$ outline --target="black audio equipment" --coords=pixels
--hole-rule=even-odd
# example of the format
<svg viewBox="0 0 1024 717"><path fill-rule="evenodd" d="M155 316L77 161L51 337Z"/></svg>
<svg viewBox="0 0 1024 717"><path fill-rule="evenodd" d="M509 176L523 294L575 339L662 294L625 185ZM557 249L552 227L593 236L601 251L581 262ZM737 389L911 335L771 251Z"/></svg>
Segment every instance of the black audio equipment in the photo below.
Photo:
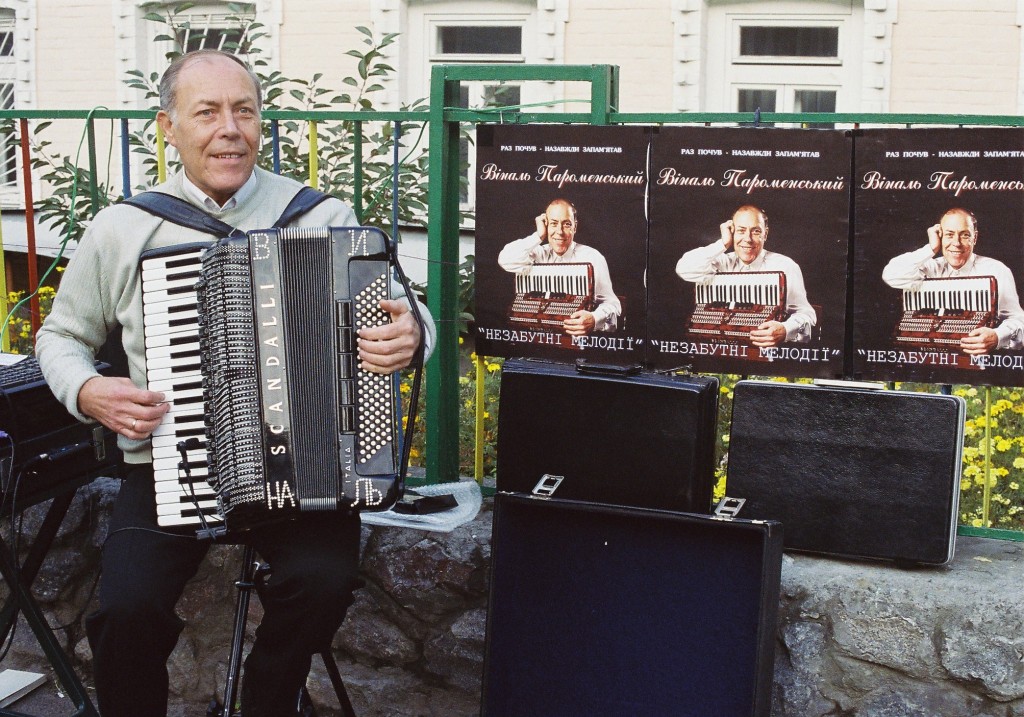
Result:
<svg viewBox="0 0 1024 717"><path fill-rule="evenodd" d="M26 506L51 498L56 493L65 490L67 482L80 485L100 475L117 476L120 458L115 434L104 426L83 424L70 414L51 392L34 357L27 357L17 362L0 368L0 430L7 434L8 439L0 439L0 490L5 504L16 502L18 506ZM104 375L110 375L110 366L97 363L97 370Z"/></svg>

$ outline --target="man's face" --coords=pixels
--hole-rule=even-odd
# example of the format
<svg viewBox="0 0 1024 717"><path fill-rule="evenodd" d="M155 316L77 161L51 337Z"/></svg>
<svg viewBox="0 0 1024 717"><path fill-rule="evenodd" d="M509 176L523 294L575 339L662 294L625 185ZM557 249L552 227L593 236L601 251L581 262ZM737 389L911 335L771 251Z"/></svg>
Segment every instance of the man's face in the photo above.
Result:
<svg viewBox="0 0 1024 717"><path fill-rule="evenodd" d="M260 126L256 90L245 69L228 58L206 57L187 64L178 75L176 97L173 116L161 111L157 117L169 144L177 149L188 178L205 193L220 204L228 200L253 173L260 141Z"/></svg>
<svg viewBox="0 0 1024 717"><path fill-rule="evenodd" d="M733 217L733 242L735 254L744 264L748 264L755 260L761 252L767 236L768 230L759 211L743 210L736 213Z"/></svg>
<svg viewBox="0 0 1024 717"><path fill-rule="evenodd" d="M547 239L553 251L560 256L568 250L574 239L576 228L576 223L573 211L570 207L560 203L550 205L546 211Z"/></svg>
<svg viewBox="0 0 1024 717"><path fill-rule="evenodd" d="M976 240L976 232L972 228L970 219L965 215L958 213L952 213L943 217L940 223L942 253L948 264L955 269L961 268L971 257Z"/></svg>

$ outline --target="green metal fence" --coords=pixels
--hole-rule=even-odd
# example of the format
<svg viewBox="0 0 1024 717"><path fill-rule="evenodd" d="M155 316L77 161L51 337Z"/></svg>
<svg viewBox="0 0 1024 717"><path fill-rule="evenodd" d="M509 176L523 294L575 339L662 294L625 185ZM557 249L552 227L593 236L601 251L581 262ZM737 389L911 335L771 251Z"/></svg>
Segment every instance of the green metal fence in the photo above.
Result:
<svg viewBox="0 0 1024 717"><path fill-rule="evenodd" d="M539 123L685 125L780 123L807 126L822 124L845 124L853 126L1024 126L1024 116L849 113L761 113L756 119L754 113L620 113L618 68L608 65L572 66L532 65L439 65L432 68L429 112L311 111L266 110L263 119L269 123L304 122L309 124L308 181L316 187L317 164L316 126L323 122L351 122L356 128L353 141L359 145L364 123L390 123L398 129L409 123L425 124L429 127L428 304L438 324L438 342L432 359L427 365L425 389L426 465L428 482L456 480L459 475L459 384L460 366L458 323L460 196L459 134L466 126L498 122L518 124ZM460 83L478 81L492 83L563 82L583 84L590 90L583 112L538 111L528 107L467 109L459 106ZM97 109L61 111L33 110L0 110L0 122L14 121L22 146L23 165L28 163L29 121L75 121L84 123L90 184L88 189L93 214L102 203L98 186L97 122L114 120L120 124L122 138L127 137L129 122L147 122L153 119L154 112ZM355 156L354 210L362 219L362 150L357 146ZM33 201L28 173L25 169L26 203L30 213ZM127 164L122 169L124 193L130 193L131 180ZM982 531L1002 537L1021 535L1011 531ZM122 155L129 155L127 141L123 140ZM396 157L394 172L403 171ZM162 137L157 137L162 162ZM976 530L968 529L961 532L976 534ZM32 231L31 215L26 223ZM397 224L390 229L398 234Z"/></svg>

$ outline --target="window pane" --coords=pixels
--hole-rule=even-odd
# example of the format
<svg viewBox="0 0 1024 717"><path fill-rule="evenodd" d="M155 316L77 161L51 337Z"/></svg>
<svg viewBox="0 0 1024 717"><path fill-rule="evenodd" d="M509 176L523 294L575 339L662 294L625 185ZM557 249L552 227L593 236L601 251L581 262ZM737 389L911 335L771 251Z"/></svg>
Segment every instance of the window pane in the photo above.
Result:
<svg viewBox="0 0 1024 717"><path fill-rule="evenodd" d="M485 107L514 106L520 104L520 87L515 85L488 85L484 87L484 94L483 101Z"/></svg>
<svg viewBox="0 0 1024 717"><path fill-rule="evenodd" d="M209 28L207 29L194 29L178 30L176 41L185 53L199 49L217 49L235 53L239 50L242 39L242 30L238 28L234 29Z"/></svg>
<svg viewBox="0 0 1024 717"><path fill-rule="evenodd" d="M794 108L794 112L827 112L831 113L836 111L836 91L796 90L795 95Z"/></svg>
<svg viewBox="0 0 1024 717"><path fill-rule="evenodd" d="M821 57L834 58L838 56L838 27L800 27L768 26L746 26L740 28L740 55L750 57L778 56L793 57Z"/></svg>
<svg viewBox="0 0 1024 717"><path fill-rule="evenodd" d="M18 145L17 141L13 135L13 119L0 124L0 186L11 187L15 186L17 181L17 167L16 160ZM14 83L0 83L0 109L14 109Z"/></svg>
<svg viewBox="0 0 1024 717"><path fill-rule="evenodd" d="M0 8L0 57L13 57L14 53L14 32L16 20L14 10L9 8Z"/></svg>
<svg viewBox="0 0 1024 717"><path fill-rule="evenodd" d="M522 28L517 26L442 26L438 28L439 49L441 54L481 54L485 55L498 54L507 55L512 54L517 55L522 53Z"/></svg>
<svg viewBox="0 0 1024 717"><path fill-rule="evenodd" d="M762 112L776 112L776 90L770 89L741 89L738 91L737 112L753 112L759 109Z"/></svg>

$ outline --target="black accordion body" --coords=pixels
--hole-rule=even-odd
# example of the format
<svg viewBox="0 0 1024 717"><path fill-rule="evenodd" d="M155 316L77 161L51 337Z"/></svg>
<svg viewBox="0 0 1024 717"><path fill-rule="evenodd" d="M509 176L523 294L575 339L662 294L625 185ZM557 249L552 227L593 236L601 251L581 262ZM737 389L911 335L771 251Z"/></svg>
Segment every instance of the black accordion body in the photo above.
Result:
<svg viewBox="0 0 1024 717"><path fill-rule="evenodd" d="M358 366L356 331L389 321L378 302L390 296L392 269L386 235L371 228L284 228L238 233L196 252L195 245L157 250L143 255L143 302L146 315L159 315L164 296L147 291L147 269L183 272L177 301L194 301L196 330L192 330L187 303L167 312L167 325L175 325L179 313L185 325L166 329L182 349L182 369L176 377L155 374L159 361L150 359L150 330L147 325L147 368L151 389L166 392L173 407L154 436L154 472L157 480L158 522L163 525L225 524L227 531L243 530L303 511L382 510L391 506L402 492L397 434L398 398L393 376L366 372ZM179 469L181 442L189 438L191 481ZM204 416L199 426L194 419L197 408ZM194 260L201 257L197 283Z"/></svg>

